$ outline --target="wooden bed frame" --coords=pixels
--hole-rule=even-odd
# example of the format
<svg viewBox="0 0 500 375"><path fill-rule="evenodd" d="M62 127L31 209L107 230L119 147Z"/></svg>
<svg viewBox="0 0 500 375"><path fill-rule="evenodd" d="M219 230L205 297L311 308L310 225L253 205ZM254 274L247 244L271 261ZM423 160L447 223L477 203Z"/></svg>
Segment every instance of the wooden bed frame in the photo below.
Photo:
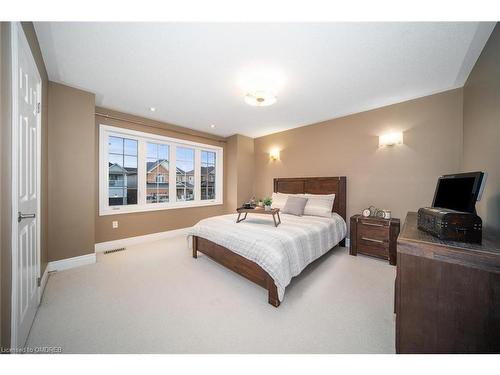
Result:
<svg viewBox="0 0 500 375"><path fill-rule="evenodd" d="M277 288L272 277L256 263L245 258L220 245L201 237L193 236L193 258L197 258L197 253L200 252L206 255L220 264L268 290L268 302L276 308L280 305L278 297ZM346 177L307 177L303 178L274 178L274 192L278 192L290 194L299 194L303 193L318 194L336 194L334 204L332 211L337 213L346 221ZM345 239L338 244L345 247Z"/></svg>

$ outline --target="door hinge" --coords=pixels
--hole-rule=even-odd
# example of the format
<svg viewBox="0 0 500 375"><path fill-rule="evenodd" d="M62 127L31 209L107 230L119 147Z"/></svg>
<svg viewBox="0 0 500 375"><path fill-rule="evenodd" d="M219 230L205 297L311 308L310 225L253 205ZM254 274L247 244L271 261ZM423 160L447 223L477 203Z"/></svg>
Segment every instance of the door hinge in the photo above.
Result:
<svg viewBox="0 0 500 375"><path fill-rule="evenodd" d="M37 280L37 286L40 287L41 287L41 277L38 277Z"/></svg>
<svg viewBox="0 0 500 375"><path fill-rule="evenodd" d="M39 114L41 111L41 104L39 101L37 104L37 113Z"/></svg>

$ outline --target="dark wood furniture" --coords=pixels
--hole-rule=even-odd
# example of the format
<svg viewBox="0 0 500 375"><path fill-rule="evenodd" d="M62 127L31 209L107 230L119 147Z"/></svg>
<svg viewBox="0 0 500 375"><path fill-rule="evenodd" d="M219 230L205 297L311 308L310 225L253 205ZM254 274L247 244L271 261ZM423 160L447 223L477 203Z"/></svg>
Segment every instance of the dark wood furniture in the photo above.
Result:
<svg viewBox="0 0 500 375"><path fill-rule="evenodd" d="M396 218L387 219L371 217L364 217L361 215L355 215L350 218L350 255L356 256L359 253L389 260L390 265L396 265L397 257L396 253L397 239L400 229L400 220Z"/></svg>
<svg viewBox="0 0 500 375"><path fill-rule="evenodd" d="M275 227L278 227L279 224L281 224L281 219L279 214L280 210L279 208L274 208L268 211L261 207L249 208L251 209L241 207L237 209L238 215L236 222L237 223L238 223L246 219L248 213L257 214L261 214L272 215ZM242 214L244 214L244 218L240 218ZM276 218L277 216L278 220L277 222Z"/></svg>
<svg viewBox="0 0 500 375"><path fill-rule="evenodd" d="M197 258L197 253L198 251L203 253L220 264L268 290L268 303L276 307L280 305L277 288L272 277L257 264L233 252L226 248L206 239L201 237L193 236L193 258Z"/></svg>
<svg viewBox="0 0 500 375"><path fill-rule="evenodd" d="M277 308L280 304L276 286L272 277L257 264L237 254L226 248L204 238L193 236L193 258L197 258L197 252L203 253L220 264L268 290L268 302ZM311 194L336 194L334 204L332 211L337 213L346 221L346 177L306 177L304 178L274 178L274 192L278 192L290 194L310 193ZM345 239L338 244L345 247Z"/></svg>
<svg viewBox="0 0 500 375"><path fill-rule="evenodd" d="M287 194L335 194L334 205L332 211L338 214L346 221L346 177L315 177L293 178L274 178L274 192L279 192ZM345 248L345 238L338 245Z"/></svg>
<svg viewBox="0 0 500 375"><path fill-rule="evenodd" d="M398 257L396 287L396 353L500 353L500 240L483 236L483 245L446 241L442 241L425 232L417 229L417 213L409 212L398 239Z"/></svg>

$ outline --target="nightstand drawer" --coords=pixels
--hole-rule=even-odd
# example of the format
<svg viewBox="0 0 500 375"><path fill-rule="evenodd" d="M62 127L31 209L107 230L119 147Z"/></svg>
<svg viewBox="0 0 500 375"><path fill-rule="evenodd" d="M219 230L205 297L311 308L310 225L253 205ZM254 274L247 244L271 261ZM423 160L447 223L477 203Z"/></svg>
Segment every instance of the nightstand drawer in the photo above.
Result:
<svg viewBox="0 0 500 375"><path fill-rule="evenodd" d="M385 241L389 242L389 226L384 225L380 224L365 222L359 221L357 229L358 237L367 237L373 239Z"/></svg>
<svg viewBox="0 0 500 375"><path fill-rule="evenodd" d="M386 241L376 239L362 236L358 237L358 252L365 254L371 255L388 259L389 257L389 243Z"/></svg>

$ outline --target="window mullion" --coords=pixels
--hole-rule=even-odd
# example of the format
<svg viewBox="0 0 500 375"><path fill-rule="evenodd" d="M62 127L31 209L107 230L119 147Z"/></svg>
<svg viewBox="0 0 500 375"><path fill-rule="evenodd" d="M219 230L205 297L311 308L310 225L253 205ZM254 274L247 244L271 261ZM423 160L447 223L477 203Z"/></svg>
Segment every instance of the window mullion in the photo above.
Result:
<svg viewBox="0 0 500 375"><path fill-rule="evenodd" d="M200 201L201 199L201 150L199 149L195 149L194 171L194 189L195 201Z"/></svg>
<svg viewBox="0 0 500 375"><path fill-rule="evenodd" d="M221 150L217 152L216 153L216 178L215 185L216 183L215 190L215 200L221 202L223 201L223 166L224 168L223 159L223 151Z"/></svg>
<svg viewBox="0 0 500 375"><path fill-rule="evenodd" d="M169 147L169 203L171 204L176 202L177 193L176 190L176 147L178 147L174 144L170 144Z"/></svg>
<svg viewBox="0 0 500 375"><path fill-rule="evenodd" d="M103 140L101 150L101 165L103 166L101 176L102 181L101 190L101 198L103 199L102 206L106 208L106 209L110 209L109 202L109 168L108 147L108 143L109 133L103 130L102 135Z"/></svg>
<svg viewBox="0 0 500 375"><path fill-rule="evenodd" d="M147 193L146 188L146 141L140 137L138 140L138 201L138 205L142 206L146 205L146 197Z"/></svg>

